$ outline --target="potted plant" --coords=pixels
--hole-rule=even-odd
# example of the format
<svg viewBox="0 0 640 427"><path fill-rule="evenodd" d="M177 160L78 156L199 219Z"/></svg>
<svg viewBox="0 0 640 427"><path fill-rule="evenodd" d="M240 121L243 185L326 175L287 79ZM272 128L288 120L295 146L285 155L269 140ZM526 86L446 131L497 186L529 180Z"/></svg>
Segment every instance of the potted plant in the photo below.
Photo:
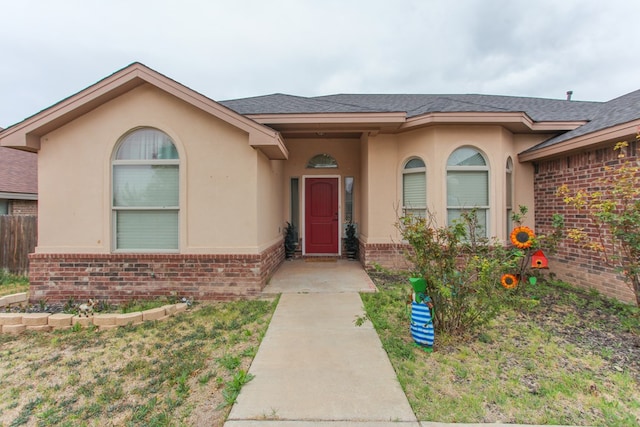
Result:
<svg viewBox="0 0 640 427"><path fill-rule="evenodd" d="M285 252L285 256L287 260L293 258L298 244L297 233L294 225L287 221L284 232L285 236L284 240Z"/></svg>
<svg viewBox="0 0 640 427"><path fill-rule="evenodd" d="M350 221L346 226L345 249L348 259L357 259L358 250L359 248L359 244L358 239L356 235L356 225Z"/></svg>

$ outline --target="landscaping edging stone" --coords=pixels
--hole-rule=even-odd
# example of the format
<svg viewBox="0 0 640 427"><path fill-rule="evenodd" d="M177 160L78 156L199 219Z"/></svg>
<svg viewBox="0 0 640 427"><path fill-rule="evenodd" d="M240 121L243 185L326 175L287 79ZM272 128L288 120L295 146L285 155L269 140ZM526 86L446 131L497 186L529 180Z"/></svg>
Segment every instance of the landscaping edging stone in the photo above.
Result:
<svg viewBox="0 0 640 427"><path fill-rule="evenodd" d="M4 307L12 304L25 303L28 301L28 294L25 292L21 293L18 293L4 296L0 297L0 307Z"/></svg>
<svg viewBox="0 0 640 427"><path fill-rule="evenodd" d="M135 325L148 321L160 321L165 320L172 316L185 312L188 307L188 303L177 303L143 311L122 314L116 313L96 314L89 317L80 317L76 315L61 313L0 313L0 333L19 334L29 330L45 332L53 330L68 329L79 323L84 327L92 325L97 326L100 331L125 326L130 324ZM0 307L11 304L28 301L27 293L4 296L0 300Z"/></svg>

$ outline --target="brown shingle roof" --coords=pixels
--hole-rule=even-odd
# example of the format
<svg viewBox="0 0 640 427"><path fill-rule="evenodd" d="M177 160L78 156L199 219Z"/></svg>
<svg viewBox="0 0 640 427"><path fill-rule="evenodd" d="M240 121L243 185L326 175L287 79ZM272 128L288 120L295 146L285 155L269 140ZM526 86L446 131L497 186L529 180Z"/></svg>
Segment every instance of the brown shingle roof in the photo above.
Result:
<svg viewBox="0 0 640 427"><path fill-rule="evenodd" d="M37 194L37 154L0 146L0 192Z"/></svg>

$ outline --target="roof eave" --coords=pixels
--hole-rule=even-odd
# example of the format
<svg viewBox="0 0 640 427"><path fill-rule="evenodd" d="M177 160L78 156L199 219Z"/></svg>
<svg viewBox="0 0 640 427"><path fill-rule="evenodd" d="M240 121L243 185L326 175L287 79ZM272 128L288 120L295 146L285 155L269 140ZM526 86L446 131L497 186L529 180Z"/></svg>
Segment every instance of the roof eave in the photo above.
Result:
<svg viewBox="0 0 640 427"><path fill-rule="evenodd" d="M259 150L270 160L288 160L289 153L279 132L276 138L256 136L250 134L250 140L249 142L252 147Z"/></svg>
<svg viewBox="0 0 640 427"><path fill-rule="evenodd" d="M406 115L403 111L396 113L308 113L286 114L251 114L246 116L261 124L272 127L280 132L291 135L312 132L330 133L335 132L376 132L397 130L406 120Z"/></svg>
<svg viewBox="0 0 640 427"><path fill-rule="evenodd" d="M0 199L17 200L38 200L38 194L36 193L20 193L6 192L0 191Z"/></svg>
<svg viewBox="0 0 640 427"><path fill-rule="evenodd" d="M134 63L89 87L17 124L6 129L0 133L0 145L12 147L30 151L38 151L40 147L40 137L45 134L62 126L105 103L143 84L148 83L246 132L251 135L257 133L266 138L280 139L279 133L273 130L237 113L193 90L139 63ZM286 150L277 156L288 156ZM276 146L285 145L275 141L272 145Z"/></svg>
<svg viewBox="0 0 640 427"><path fill-rule="evenodd" d="M407 130L413 128L442 124L465 124L488 125L500 125L514 132L539 132L546 133L572 130L584 125L587 121L548 121L534 122L525 112L433 112L410 118L400 128L400 130Z"/></svg>
<svg viewBox="0 0 640 427"><path fill-rule="evenodd" d="M579 151L594 147L603 146L617 142L637 133L640 123L640 119L575 137L549 146L521 153L517 156L520 162L536 161L550 158L559 157L568 153Z"/></svg>
<svg viewBox="0 0 640 427"><path fill-rule="evenodd" d="M140 77L137 68L130 66L61 101L46 109L4 130L0 135L0 145L34 152L40 150L40 137L45 134L68 123L82 115L94 109L98 106L127 92L145 83L144 79Z"/></svg>

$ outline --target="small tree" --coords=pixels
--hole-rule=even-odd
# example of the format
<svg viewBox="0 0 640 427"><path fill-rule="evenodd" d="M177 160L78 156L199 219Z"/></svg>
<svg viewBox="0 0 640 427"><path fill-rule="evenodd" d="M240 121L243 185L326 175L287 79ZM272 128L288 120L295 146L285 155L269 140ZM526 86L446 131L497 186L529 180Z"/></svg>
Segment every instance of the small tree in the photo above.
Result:
<svg viewBox="0 0 640 427"><path fill-rule="evenodd" d="M637 305L640 306L640 167L637 162L626 158L624 152L628 146L628 142L619 142L613 149L619 152L620 165L616 167L604 166L605 175L594 182L594 190L579 190L575 192L570 191L568 185L564 184L557 191L567 205L574 207L577 211L585 214L595 231L595 236L588 234L584 228L568 228L567 233L569 238L599 255L604 262L621 274L634 292ZM640 141L640 134L635 138Z"/></svg>

